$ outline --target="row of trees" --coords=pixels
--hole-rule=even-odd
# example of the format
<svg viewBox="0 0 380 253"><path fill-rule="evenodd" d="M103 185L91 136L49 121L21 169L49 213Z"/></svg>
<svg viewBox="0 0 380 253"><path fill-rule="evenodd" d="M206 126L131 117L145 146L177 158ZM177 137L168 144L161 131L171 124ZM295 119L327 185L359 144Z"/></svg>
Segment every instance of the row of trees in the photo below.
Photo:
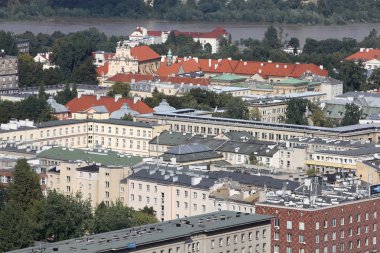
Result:
<svg viewBox="0 0 380 253"><path fill-rule="evenodd" d="M327 117L326 117L325 113L319 106L314 104L307 100L295 98L291 99L287 102L287 110L285 116L283 120L284 123L302 125L309 125L309 123L315 126L325 127L329 127L346 126L351 125L358 124L361 117L362 113L361 109L356 105L352 103L345 105L345 113L341 121Z"/></svg>
<svg viewBox="0 0 380 253"><path fill-rule="evenodd" d="M336 0L332 1L324 0L320 0L315 3L306 4L299 0L284 1L270 0L233 0L229 1L223 0L187 0L185 5L181 0L108 0L106 4L101 0L94 0L90 1L84 0L31 0L25 1L3 0L0 3L1 11L0 15L4 17L14 17L23 18L31 16L53 16L57 15L72 16L91 16L139 18L159 18L175 20L240 21L263 22L290 23L326 23L324 24L337 23L342 24L346 22L351 22L376 21L380 20L379 8L379 3L373 0L369 1L363 0Z"/></svg>
<svg viewBox="0 0 380 253"><path fill-rule="evenodd" d="M8 189L1 189L0 200L0 252L8 251L30 246L35 241L59 241L91 234L106 232L141 225L158 222L154 216L154 210L147 207L140 211L136 211L124 205L119 201L108 206L101 202L93 213L89 200L83 200L79 194L72 196L64 195L55 191L51 191L45 199L42 194L39 182L39 176L33 172L25 159L22 159L17 162L13 176L15 177Z"/></svg>

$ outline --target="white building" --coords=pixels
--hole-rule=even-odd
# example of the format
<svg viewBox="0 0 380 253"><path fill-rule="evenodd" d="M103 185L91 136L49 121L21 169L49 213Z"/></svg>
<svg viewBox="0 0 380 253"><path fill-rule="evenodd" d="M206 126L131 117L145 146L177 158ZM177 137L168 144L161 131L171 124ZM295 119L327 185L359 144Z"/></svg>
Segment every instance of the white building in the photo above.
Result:
<svg viewBox="0 0 380 253"><path fill-rule="evenodd" d="M357 63L361 61L364 66L365 69L370 70L376 69L380 68L380 49L366 48L360 48L359 52L357 52L347 57L346 60L351 60Z"/></svg>

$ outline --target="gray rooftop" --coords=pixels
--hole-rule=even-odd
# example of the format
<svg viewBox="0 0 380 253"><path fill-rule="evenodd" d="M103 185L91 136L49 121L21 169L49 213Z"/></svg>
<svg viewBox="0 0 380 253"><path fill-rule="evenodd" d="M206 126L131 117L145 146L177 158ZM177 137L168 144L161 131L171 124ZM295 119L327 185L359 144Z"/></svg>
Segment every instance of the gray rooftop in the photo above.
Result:
<svg viewBox="0 0 380 253"><path fill-rule="evenodd" d="M157 243L164 243L173 240L185 240L193 235L202 234L212 234L226 230L239 231L243 225L258 226L270 224L272 216L251 214L245 213L226 211L217 212L159 223L131 228L99 234L89 236L50 244L46 244L42 246L44 252L71 252L76 251L92 253L99 252L111 252L131 249L138 250L142 247L147 248L157 246ZM40 246L18 250L13 252L27 253L32 252L39 252Z"/></svg>
<svg viewBox="0 0 380 253"><path fill-rule="evenodd" d="M380 154L380 147L373 146L375 147L370 147L358 149L346 150L341 151L329 150L324 150L316 151L316 153L329 154L345 156L351 156L355 157L362 156L370 156L376 154Z"/></svg>
<svg viewBox="0 0 380 253"><path fill-rule="evenodd" d="M371 143L366 143L361 141L353 140L341 140L325 138L302 137L301 137L297 137L287 140L292 143L297 143L311 145L332 146L342 147L357 148L361 148L374 147L375 145Z"/></svg>

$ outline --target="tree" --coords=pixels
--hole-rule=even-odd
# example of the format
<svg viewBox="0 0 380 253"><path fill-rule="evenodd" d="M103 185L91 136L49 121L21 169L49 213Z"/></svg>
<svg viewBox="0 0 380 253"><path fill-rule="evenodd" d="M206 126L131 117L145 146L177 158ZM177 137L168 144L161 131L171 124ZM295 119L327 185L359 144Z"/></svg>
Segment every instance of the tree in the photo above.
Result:
<svg viewBox="0 0 380 253"><path fill-rule="evenodd" d="M34 58L29 55L25 54L21 54L19 57L19 61L18 65L19 69L19 86L22 87L34 87L38 86L42 83L43 83L42 77L43 73L42 69L42 65L39 63L34 62Z"/></svg>
<svg viewBox="0 0 380 253"><path fill-rule="evenodd" d="M74 68L70 78L71 82L84 84L97 85L98 83L97 75L96 71L96 67L93 63L93 60L89 57L78 67Z"/></svg>
<svg viewBox="0 0 380 253"><path fill-rule="evenodd" d="M13 56L17 55L18 51L15 38L13 36L10 32L0 31L0 49L3 49L7 55L13 55Z"/></svg>
<svg viewBox="0 0 380 253"><path fill-rule="evenodd" d="M308 177L316 177L318 174L318 170L316 169L308 169L306 172L306 173Z"/></svg>
<svg viewBox="0 0 380 253"><path fill-rule="evenodd" d="M54 85L62 83L63 79L63 75L60 69L61 68L51 68L43 70L42 75L42 80L45 85Z"/></svg>
<svg viewBox="0 0 380 253"><path fill-rule="evenodd" d="M53 115L51 113L51 109L49 105L46 100L40 99L38 97L34 96L30 96L18 103L18 110L17 114L19 119L30 119L35 121L36 122L43 122L55 119Z"/></svg>
<svg viewBox="0 0 380 253"><path fill-rule="evenodd" d="M254 153L252 153L249 157L250 164L253 165L257 165L258 164L258 160Z"/></svg>
<svg viewBox="0 0 380 253"><path fill-rule="evenodd" d="M358 124L361 117L362 112L360 108L356 105L352 103L345 105L345 112L341 125L344 126L353 125Z"/></svg>
<svg viewBox="0 0 380 253"><path fill-rule="evenodd" d="M42 224L43 237L53 241L59 241L82 236L89 231L92 217L91 207L90 202L86 200L82 200L82 197L78 194L74 196L67 196L60 194L55 191L50 191L46 199L46 204L43 215Z"/></svg>
<svg viewBox="0 0 380 253"><path fill-rule="evenodd" d="M287 109L285 117L286 117L286 123L288 124L307 125L308 123L306 118L305 115L307 108L308 103L307 100L295 98L291 98L287 103Z"/></svg>
<svg viewBox="0 0 380 253"><path fill-rule="evenodd" d="M262 116L258 108L256 107L254 107L250 112L250 119L253 120L257 121L261 121L262 117Z"/></svg>
<svg viewBox="0 0 380 253"><path fill-rule="evenodd" d="M241 119L248 119L249 117L249 111L246 104L241 98L237 97L233 97L226 103L225 110L225 116L230 118Z"/></svg>
<svg viewBox="0 0 380 253"><path fill-rule="evenodd" d="M376 89L380 87L380 68L374 70L373 71L369 79L368 80L368 85L366 90L372 89Z"/></svg>
<svg viewBox="0 0 380 253"><path fill-rule="evenodd" d="M18 203L8 203L2 211L0 211L0 252L5 252L22 248L30 246L33 241L33 232L29 220L24 211L20 207Z"/></svg>
<svg viewBox="0 0 380 253"><path fill-rule="evenodd" d="M74 93L71 89L70 91L70 86L69 84L65 84L65 86L63 90L58 92L55 98L58 103L65 104L77 96L78 95L74 96Z"/></svg>
<svg viewBox="0 0 380 253"><path fill-rule="evenodd" d="M133 211L132 214L132 218L131 222L132 226L140 226L148 224L157 223L158 221L156 217L154 215L148 214L142 211Z"/></svg>
<svg viewBox="0 0 380 253"><path fill-rule="evenodd" d="M276 49L281 48L281 42L279 38L278 32L276 28L274 26L270 25L264 35L264 40L263 38L262 44L266 47L273 48L271 49Z"/></svg>
<svg viewBox="0 0 380 253"><path fill-rule="evenodd" d="M365 70L363 67L362 63L357 63L357 64L352 61L343 61L339 68L339 72L338 79L342 80L344 83L344 90L347 91L356 91L360 90L360 87L362 87L366 80L365 74Z"/></svg>
<svg viewBox="0 0 380 253"><path fill-rule="evenodd" d="M9 187L8 194L8 202L14 203L20 209L25 211L34 201L42 199L43 196L41 190L39 182L39 177L36 173L32 171L30 165L28 164L26 159L19 159L16 164L14 173L13 174L14 179L13 180Z"/></svg>
<svg viewBox="0 0 380 253"><path fill-rule="evenodd" d="M45 91L45 86L42 82L39 86L38 97L41 100L47 100L48 96Z"/></svg>
<svg viewBox="0 0 380 253"><path fill-rule="evenodd" d="M312 123L313 121L313 126L315 126L324 127L328 125L327 122L326 117L323 111L318 107L313 113L311 117Z"/></svg>
<svg viewBox="0 0 380 253"><path fill-rule="evenodd" d="M107 207L103 202L99 204L95 212L93 225L92 230L93 233L99 233L128 228L132 226L132 216L133 210L128 207L123 205L122 201L118 201L115 203L111 203L111 206Z"/></svg>
<svg viewBox="0 0 380 253"><path fill-rule="evenodd" d="M131 88L129 83L120 82L116 82L113 86L112 84L111 90L106 94L109 96L115 97L115 95L119 94L123 96L121 97L128 97L130 92Z"/></svg>

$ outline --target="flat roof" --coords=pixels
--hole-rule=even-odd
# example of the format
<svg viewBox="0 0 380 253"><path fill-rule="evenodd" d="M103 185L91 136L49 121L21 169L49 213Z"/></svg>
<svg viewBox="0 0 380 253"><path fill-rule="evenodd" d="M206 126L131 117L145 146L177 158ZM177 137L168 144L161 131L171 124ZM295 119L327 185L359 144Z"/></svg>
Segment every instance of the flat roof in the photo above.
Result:
<svg viewBox="0 0 380 253"><path fill-rule="evenodd" d="M236 74L223 74L221 75L220 75L212 77L210 78L214 81L237 81L246 80L247 78L247 77L235 75Z"/></svg>
<svg viewBox="0 0 380 253"><path fill-rule="evenodd" d="M126 250L139 250L139 247L147 248L156 246L156 243L165 244L166 241L175 240L185 240L190 237L197 234L206 234L226 230L238 230L242 227L268 225L273 216L252 214L228 211L216 212L158 223L115 231L108 232L70 240L17 250L11 252L23 252L27 253L32 252L39 252L40 247L44 249L43 252L71 252L76 251L92 253L99 252L106 252Z"/></svg>
<svg viewBox="0 0 380 253"><path fill-rule="evenodd" d="M54 147L47 150L45 150L36 155L38 158L42 158L54 160L73 161L79 161L77 160L86 161L89 163L99 163L103 166L132 166L142 161L142 158L140 157L124 154L108 151L99 152L96 149L92 151L90 150L75 149L60 147Z"/></svg>

